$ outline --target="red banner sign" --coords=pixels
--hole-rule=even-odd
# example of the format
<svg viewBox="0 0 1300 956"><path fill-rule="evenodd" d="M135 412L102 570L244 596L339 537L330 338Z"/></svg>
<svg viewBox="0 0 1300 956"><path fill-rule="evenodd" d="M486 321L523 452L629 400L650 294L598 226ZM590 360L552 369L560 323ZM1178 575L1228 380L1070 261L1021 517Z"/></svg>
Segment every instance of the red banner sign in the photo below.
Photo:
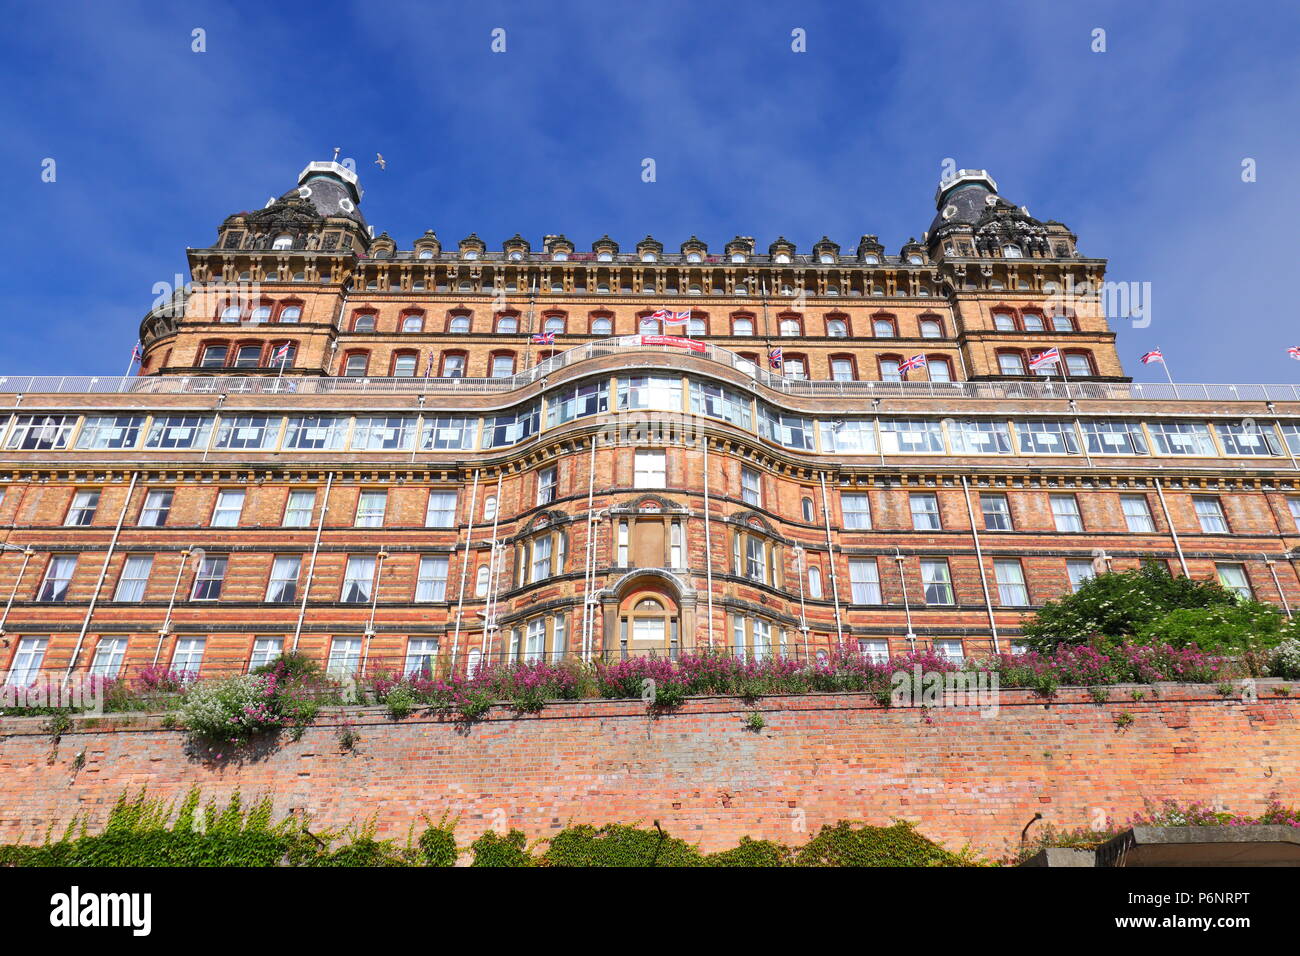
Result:
<svg viewBox="0 0 1300 956"><path fill-rule="evenodd" d="M701 342L682 337L658 335L644 335L640 337L642 345L657 345L688 349L697 352L706 352L706 345Z"/></svg>

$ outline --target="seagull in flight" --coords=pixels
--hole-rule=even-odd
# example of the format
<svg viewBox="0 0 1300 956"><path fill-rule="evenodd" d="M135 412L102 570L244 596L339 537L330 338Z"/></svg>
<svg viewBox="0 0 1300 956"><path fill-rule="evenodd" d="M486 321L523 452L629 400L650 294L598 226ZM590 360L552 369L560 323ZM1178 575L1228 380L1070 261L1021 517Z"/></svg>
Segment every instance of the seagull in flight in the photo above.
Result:
<svg viewBox="0 0 1300 956"><path fill-rule="evenodd" d="M377 158L374 163L379 166L382 170L386 168L386 162L383 157L381 153L376 153Z"/></svg>

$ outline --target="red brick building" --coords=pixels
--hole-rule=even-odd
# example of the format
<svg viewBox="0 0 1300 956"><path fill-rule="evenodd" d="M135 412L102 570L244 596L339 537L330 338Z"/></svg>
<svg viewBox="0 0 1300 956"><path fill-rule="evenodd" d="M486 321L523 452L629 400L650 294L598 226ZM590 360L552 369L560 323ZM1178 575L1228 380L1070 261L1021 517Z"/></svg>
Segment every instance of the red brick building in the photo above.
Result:
<svg viewBox="0 0 1300 956"><path fill-rule="evenodd" d="M956 656L1012 647L1023 615L1103 566L1131 567L1147 554L1288 608L1300 598L1292 550L1300 541L1300 394L1290 386L1140 386L1124 376L1101 304L1105 261L1081 255L1070 230L1005 201L984 171L962 171L939 188L930 229L892 255L870 234L849 250L824 237L809 250L737 236L718 251L693 236L673 252L649 236L628 250L604 236L583 253L565 236L546 236L537 250L518 234L493 251L474 234L448 250L431 230L404 251L365 224L356 174L331 162L309 164L295 188L260 210L228 216L211 246L189 250L192 283L144 317L140 375L128 378L0 378L0 663L13 683L42 671L115 673L156 663L212 674L241 670L295 646L343 670L490 659L593 658L711 648L806 656L840 647L878 654L930 647ZM1030 365L1051 348L1057 363Z"/></svg>

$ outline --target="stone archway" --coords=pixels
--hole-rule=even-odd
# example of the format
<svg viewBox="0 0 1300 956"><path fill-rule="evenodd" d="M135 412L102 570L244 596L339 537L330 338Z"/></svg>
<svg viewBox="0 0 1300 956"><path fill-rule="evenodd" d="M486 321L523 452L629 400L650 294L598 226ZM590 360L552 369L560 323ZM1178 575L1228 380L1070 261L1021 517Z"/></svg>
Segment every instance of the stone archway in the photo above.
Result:
<svg viewBox="0 0 1300 956"><path fill-rule="evenodd" d="M684 650L692 650L695 621L694 595L673 573L659 569L645 569L627 574L603 595L605 658L611 661L637 656L655 656L674 659Z"/></svg>

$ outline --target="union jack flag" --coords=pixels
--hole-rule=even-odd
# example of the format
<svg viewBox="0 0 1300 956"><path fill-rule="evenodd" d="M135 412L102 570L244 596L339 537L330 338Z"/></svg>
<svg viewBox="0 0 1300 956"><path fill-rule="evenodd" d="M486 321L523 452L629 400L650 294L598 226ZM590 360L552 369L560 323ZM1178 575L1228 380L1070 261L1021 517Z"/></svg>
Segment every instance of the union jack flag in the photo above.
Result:
<svg viewBox="0 0 1300 956"><path fill-rule="evenodd" d="M1058 348L1053 347L1035 355L1030 361L1028 366L1032 369L1037 369L1046 366L1059 364L1060 357Z"/></svg>
<svg viewBox="0 0 1300 956"><path fill-rule="evenodd" d="M287 362L291 355L292 347L290 343L284 343L274 349L272 356L272 363Z"/></svg>
<svg viewBox="0 0 1300 956"><path fill-rule="evenodd" d="M138 341L133 347L131 357L132 362L142 360L142 353L140 344Z"/></svg>
<svg viewBox="0 0 1300 956"><path fill-rule="evenodd" d="M431 350L428 355L428 358L424 375L424 377L428 378L432 376L435 360L435 352Z"/></svg>
<svg viewBox="0 0 1300 956"><path fill-rule="evenodd" d="M1141 357L1142 364L1149 364L1153 362L1159 362L1163 364L1164 360L1161 350L1154 349L1145 353Z"/></svg>
<svg viewBox="0 0 1300 956"><path fill-rule="evenodd" d="M910 358L900 364L898 369L901 374L906 375L909 371L922 368L927 367L928 363L925 355L921 354Z"/></svg>
<svg viewBox="0 0 1300 956"><path fill-rule="evenodd" d="M546 345L554 345L556 338L556 332L540 332L533 335L531 340L533 344Z"/></svg>
<svg viewBox="0 0 1300 956"><path fill-rule="evenodd" d="M691 313L690 310L681 312L668 310L663 312L665 317L662 320L665 325L683 325L689 322Z"/></svg>
<svg viewBox="0 0 1300 956"><path fill-rule="evenodd" d="M1288 353L1293 359L1300 360L1300 346L1293 346L1288 349Z"/></svg>
<svg viewBox="0 0 1300 956"><path fill-rule="evenodd" d="M781 369L783 364L783 349L779 347L771 350L769 357L769 363L771 368L776 369Z"/></svg>

